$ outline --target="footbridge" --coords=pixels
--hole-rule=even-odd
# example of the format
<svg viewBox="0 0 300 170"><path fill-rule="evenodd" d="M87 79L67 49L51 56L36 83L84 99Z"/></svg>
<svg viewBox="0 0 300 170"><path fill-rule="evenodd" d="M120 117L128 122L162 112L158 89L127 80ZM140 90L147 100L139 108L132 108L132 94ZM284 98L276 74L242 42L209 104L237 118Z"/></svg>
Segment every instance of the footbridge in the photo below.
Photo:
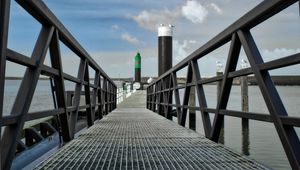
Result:
<svg viewBox="0 0 300 170"><path fill-rule="evenodd" d="M264 62L250 30L291 5L300 2L296 0L265 0L235 22L211 40L149 84L146 90L128 91L119 90L116 84L94 60L52 12L42 0L17 0L15 1L40 23L41 29L31 56L27 56L7 47L10 10L10 0L1 0L0 9L0 104L1 142L0 147L1 163L0 167L4 170L13 169L19 169L41 158L44 158L33 167L37 169L212 169L270 169L260 163L219 143L219 138L223 128L224 117L228 116L240 118L244 120L253 120L272 123L292 169L300 169L300 141L295 129L300 127L300 117L290 116L286 109L270 75L271 70L292 66L300 63L300 57L299 53ZM253 75L260 90L269 114L226 109L234 78L247 76ZM5 70L7 61L23 66L26 70L13 105L9 115L3 115L4 99ZM198 61L204 59L210 53L228 43L230 44L224 74L205 79L201 77ZM29 111L40 75L50 79L55 108L36 112ZM64 72L61 56L60 44L63 44L73 52L80 61L77 76L73 76ZM187 114L198 111L202 119L204 134L200 134L185 127ZM220 89L215 108L207 107L204 84L219 83ZM237 70L237 65L240 55L241 48L243 48L250 64L247 68ZM177 83L177 73L183 69L187 70L186 76L183 83ZM74 85L74 90L70 93L66 89L66 80ZM192 105L190 101L193 89L196 96L197 105ZM51 156L43 155L50 150L52 145L60 146L57 150L51 152ZM43 118L48 119L31 126L24 126L28 123ZM44 64L48 50L51 62L50 66ZM90 82L91 76L95 78ZM213 120L209 115L214 115ZM80 102L83 98L85 103Z"/></svg>

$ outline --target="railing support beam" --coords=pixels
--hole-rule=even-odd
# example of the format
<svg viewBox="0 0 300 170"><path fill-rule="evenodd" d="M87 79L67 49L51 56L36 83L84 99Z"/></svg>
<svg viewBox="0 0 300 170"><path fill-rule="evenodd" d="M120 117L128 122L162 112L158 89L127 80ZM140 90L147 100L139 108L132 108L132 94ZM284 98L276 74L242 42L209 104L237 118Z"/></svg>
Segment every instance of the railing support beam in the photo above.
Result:
<svg viewBox="0 0 300 170"><path fill-rule="evenodd" d="M286 125L283 125L280 116L288 116L287 112L276 89L271 77L268 71L263 70L263 71L259 69L258 65L264 63L262 58L257 47L251 34L248 30L244 31L240 30L242 31L238 31L239 38L240 38L246 54L250 63L252 69L256 78L264 99L266 103L268 109L273 120L274 125L276 129L282 144L290 163L293 169L300 169L300 142L294 127Z"/></svg>
<svg viewBox="0 0 300 170"><path fill-rule="evenodd" d="M34 94L35 88L36 88L41 71L41 67L43 64L54 30L54 27L46 27L42 27L42 28L37 41L31 58L37 62L36 68L27 68L16 98L15 102L12 108L11 113L15 115L20 115L17 124L13 126L6 126L2 138L6 140L2 140L1 147L2 169L10 169L15 153L18 141L20 137L29 108Z"/></svg>
<svg viewBox="0 0 300 170"><path fill-rule="evenodd" d="M59 116L61 131L64 143L65 142L67 142L71 140L69 123L68 124L69 117L67 111L66 94L64 80L62 66L61 56L60 52L59 39L57 29L54 33L52 40L50 44L50 56L52 67L58 70L59 70L59 76L54 76L54 80L55 94L57 102L57 108L64 108L65 112L63 114L59 114Z"/></svg>
<svg viewBox="0 0 300 170"><path fill-rule="evenodd" d="M0 49L0 118L2 121L3 113L3 109L4 93L5 79L6 63L6 56L8 37L9 21L10 11L10 7L11 1L9 0L1 0L0 3ZM3 169L4 169L4 164L2 161L2 155L0 152L0 168ZM2 146L2 138L1 140L2 132L2 127L0 130L0 146Z"/></svg>

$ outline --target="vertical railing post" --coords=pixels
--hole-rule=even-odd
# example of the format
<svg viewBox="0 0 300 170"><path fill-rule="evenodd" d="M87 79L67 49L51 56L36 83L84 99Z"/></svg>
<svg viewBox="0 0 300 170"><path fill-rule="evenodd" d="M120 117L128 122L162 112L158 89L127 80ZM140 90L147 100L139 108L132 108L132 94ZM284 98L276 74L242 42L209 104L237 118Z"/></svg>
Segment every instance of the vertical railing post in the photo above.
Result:
<svg viewBox="0 0 300 170"><path fill-rule="evenodd" d="M112 85L112 112L114 110L115 104L115 89L113 83Z"/></svg>
<svg viewBox="0 0 300 170"><path fill-rule="evenodd" d="M171 91L172 93L171 87L172 85L170 79L171 76L167 76L165 79L164 86L165 84L164 90L166 90L165 93L164 103L166 104L165 106L164 115L167 119L172 120L171 109L173 108L169 105L172 104L172 100L171 96L172 98L171 94L172 96Z"/></svg>
<svg viewBox="0 0 300 170"><path fill-rule="evenodd" d="M113 90L113 105L112 103L113 107L112 109L113 111L116 107L116 87L113 85L112 84Z"/></svg>
<svg viewBox="0 0 300 170"><path fill-rule="evenodd" d="M198 63L197 61L192 61L191 64L192 64L193 74L193 79L196 80L197 84L196 82L195 89L197 94L198 102L200 109L203 125L205 135L207 138L210 137L211 129L211 123L209 115L210 114L203 109L207 107L207 105L206 98L204 92L203 84L198 84L197 80L202 80L199 68Z"/></svg>
<svg viewBox="0 0 300 170"><path fill-rule="evenodd" d="M147 107L150 111L151 109L151 103L150 105L152 93L151 91L152 87L149 88L147 88ZM149 95L148 96L148 94L149 94Z"/></svg>
<svg viewBox="0 0 300 170"><path fill-rule="evenodd" d="M114 109L118 108L117 107L117 86L115 86L115 104Z"/></svg>
<svg viewBox="0 0 300 170"><path fill-rule="evenodd" d="M166 88L167 90L166 85L166 78L162 78L162 102L161 100L162 104L162 112L158 113L162 116L165 116L166 112L166 105L165 105L167 102L167 98L166 100L167 96Z"/></svg>
<svg viewBox="0 0 300 170"><path fill-rule="evenodd" d="M109 86L110 90L109 88L110 98L110 102L109 100L110 104L109 111L110 113L113 109L113 87L111 83L112 82L109 82Z"/></svg>
<svg viewBox="0 0 300 170"><path fill-rule="evenodd" d="M51 63L52 67L58 70L59 72L59 76L54 76L54 82L55 92L57 103L57 108L64 108L65 112L62 114L58 115L61 125L60 123L62 137L64 142L70 141L71 140L71 136L69 124L69 117L67 111L67 105L68 107L67 101L64 80L63 73L61 57L59 42L59 37L57 29L54 33L53 37L50 44L50 55ZM72 98L70 97L69 101Z"/></svg>
<svg viewBox="0 0 300 170"><path fill-rule="evenodd" d="M108 113L108 89L107 85L108 87L107 83L108 85L107 80L108 79L104 78L104 87L103 85L104 91L104 106L105 112L104 110L104 115L107 115Z"/></svg>
<svg viewBox="0 0 300 170"><path fill-rule="evenodd" d="M152 103L150 103L154 101L152 100L153 98L153 91L154 93L153 89L154 85L153 85L149 88L146 89L148 90L149 89L148 93L150 94L148 98L147 97L147 101L148 105L147 105L149 110L153 110L152 107Z"/></svg>
<svg viewBox="0 0 300 170"><path fill-rule="evenodd" d="M111 103L110 105L111 97L111 93L110 89L111 91L110 83L111 82L107 81L107 106L108 110L107 108L107 114L110 112L111 108Z"/></svg>
<svg viewBox="0 0 300 170"><path fill-rule="evenodd" d="M71 111L70 117L70 121L69 119L70 124L70 128L71 138L74 138L78 116L78 114L80 102L82 87L84 81L85 69L89 69L87 68L86 67L86 63L87 61L83 59L81 59L80 63L77 78L81 81L76 83L75 88L73 100L73 102L72 106L75 106L76 108L76 110L72 112Z"/></svg>
<svg viewBox="0 0 300 170"><path fill-rule="evenodd" d="M150 91L150 87L146 89L146 108L149 109L149 99Z"/></svg>
<svg viewBox="0 0 300 170"><path fill-rule="evenodd" d="M110 98L111 98L110 101L110 113L113 109L114 105L113 101L114 103L114 91L112 83L110 81L110 95L111 93Z"/></svg>
<svg viewBox="0 0 300 170"><path fill-rule="evenodd" d="M116 107L116 89L114 85L113 88L113 111Z"/></svg>
<svg viewBox="0 0 300 170"><path fill-rule="evenodd" d="M4 91L6 63L6 56L8 37L9 21L10 11L10 7L11 1L9 0L1 0L0 3L0 51L0 119L2 123L3 111ZM2 145L2 125L0 124L1 125L0 134L0 169L4 169L4 166L5 162L3 162L3 158L2 151L3 150Z"/></svg>
<svg viewBox="0 0 300 170"><path fill-rule="evenodd" d="M112 83L110 81L110 99L111 97L110 102L110 113L113 109L114 105L113 101L114 103L114 91Z"/></svg>
<svg viewBox="0 0 300 170"><path fill-rule="evenodd" d="M162 98L163 100L163 93L162 95L163 91L162 93L163 89L163 82L161 79L158 84L160 85L158 85L159 87L158 92L159 92L158 96L157 100L158 98L157 109L157 113L160 114L161 114L162 110L162 106L161 102L163 102Z"/></svg>
<svg viewBox="0 0 300 170"><path fill-rule="evenodd" d="M158 87L158 83L157 82L154 84L153 85L155 89L154 90L154 95L152 99L152 103L153 101L152 106L152 111L155 112L156 112L157 108L156 101L157 103L157 95Z"/></svg>
<svg viewBox="0 0 300 170"><path fill-rule="evenodd" d="M233 34L231 38L231 42L228 57L224 74L222 77L222 86L221 88L220 97L218 97L218 101L217 106L211 133L210 138L212 140L216 142L220 141L219 140L221 130L224 119L224 115L220 114L220 110L222 109L226 109L227 107L228 102L231 89L233 81L233 78L229 78L228 75L231 72L236 70L237 62L238 62L238 58L240 54L241 44L239 39L236 34Z"/></svg>
<svg viewBox="0 0 300 170"><path fill-rule="evenodd" d="M186 77L185 90L182 103L183 106L187 106L189 103L189 99L191 87L189 84L192 83L193 73L191 63L190 61L187 67L187 73ZM188 108L184 107L182 109L181 115L179 115L178 119L178 123L183 126L185 126L187 113Z"/></svg>
<svg viewBox="0 0 300 170"><path fill-rule="evenodd" d="M85 97L85 104L90 106L86 108L87 122L88 127L92 126L94 121L94 114L92 110L91 96L90 91L90 83L89 78L90 80L89 73L89 64L90 63L86 62L86 66L84 76L84 81L87 83L84 85Z"/></svg>
<svg viewBox="0 0 300 170"><path fill-rule="evenodd" d="M109 86L110 90L109 89L110 97L110 102L109 100L110 104L109 111L110 113L113 109L113 87L111 83L112 82L109 82Z"/></svg>
<svg viewBox="0 0 300 170"><path fill-rule="evenodd" d="M112 86L113 94L112 94L113 96L113 100L112 107L113 105L112 110L116 109L115 108L116 104L116 91L115 86Z"/></svg>
<svg viewBox="0 0 300 170"><path fill-rule="evenodd" d="M148 103L149 99L149 89L151 88L147 88L146 91L146 108L149 109Z"/></svg>
<svg viewBox="0 0 300 170"><path fill-rule="evenodd" d="M100 73L98 70L96 70L94 80L94 84L96 87L97 88L93 88L92 95L91 103L92 107L93 122L94 121L96 120L96 112L98 111L95 109L100 107L97 107L97 103L96 102L99 89L99 85L100 87L99 83Z"/></svg>
<svg viewBox="0 0 300 170"><path fill-rule="evenodd" d="M103 80L101 78L101 73L99 76L99 88L97 96L98 94L98 105L99 103L98 110L98 118L99 120L103 118Z"/></svg>
<svg viewBox="0 0 300 170"><path fill-rule="evenodd" d="M175 103L176 107L177 119L179 118L182 112L182 110L180 106L180 96L179 91L177 87L178 87L177 81L177 77L176 72L172 72L171 75L173 83L174 89L174 95Z"/></svg>

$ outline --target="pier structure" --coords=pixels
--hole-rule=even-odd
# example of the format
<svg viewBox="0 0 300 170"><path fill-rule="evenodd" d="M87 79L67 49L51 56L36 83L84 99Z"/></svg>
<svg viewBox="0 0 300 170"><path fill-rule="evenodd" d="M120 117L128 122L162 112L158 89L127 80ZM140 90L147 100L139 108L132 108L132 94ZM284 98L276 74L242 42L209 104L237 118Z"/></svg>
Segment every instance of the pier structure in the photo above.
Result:
<svg viewBox="0 0 300 170"><path fill-rule="evenodd" d="M39 158L43 155L37 148L50 143L54 138L58 139L62 147L56 152L39 164L35 169L210 169L268 169L267 167L244 155L235 152L219 143L224 117L229 116L272 123L278 135L292 169L300 169L300 143L295 128L300 126L300 118L289 115L275 86L269 71L295 65L300 63L300 57L299 53L264 62L250 30L290 6L300 1L298 0L281 0L263 1L258 5L211 40L173 67L164 70L157 79L151 82L145 91L136 91L120 101L119 92L116 85L50 10L42 0L17 0L15 1L42 25L41 30L31 56L27 56L7 47L10 7L10 0L0 0L0 55L0 121L1 125L0 164L1 169L8 170ZM241 111L227 109L227 105L234 78L246 76L254 75L268 109L268 113L260 113L250 112L246 109ZM23 78L10 115L3 115L5 69L7 60L27 68ZM211 52L226 44L230 43L227 60L223 74L204 79L201 76L198 60L203 59ZM40 75L48 77L51 81L52 92L55 108L36 112L28 112ZM63 71L60 47L61 43L71 50L80 61L77 76L69 75ZM208 108L206 98L204 84L221 82L216 108ZM204 132L203 136L192 130L185 127L187 115L191 111L195 117L201 116ZM24 124L29 121L49 117L53 117L53 122L41 123L39 128L24 128ZM242 46L249 62L249 67L236 70ZM184 84L178 83L177 72L186 68L187 71ZM72 82L75 87L71 93L65 90L65 80ZM49 49L50 54L51 66L44 65L44 61ZM78 125L85 120L86 132L78 131ZM94 73L95 80L90 81L91 73ZM84 95L84 104L79 102ZM170 120L176 117L178 123ZM184 92L181 99L180 90ZM210 114L215 115L211 121ZM197 96L191 98L191 93Z"/></svg>
<svg viewBox="0 0 300 170"><path fill-rule="evenodd" d="M36 169L114 169L208 169L259 169L263 170L268 168L247 157L233 151L220 144L213 142L196 132L180 126L175 122L170 121L151 111L145 108L146 102L146 91L136 91L113 111L109 115L97 122L86 131L70 142L49 158L39 165Z"/></svg>

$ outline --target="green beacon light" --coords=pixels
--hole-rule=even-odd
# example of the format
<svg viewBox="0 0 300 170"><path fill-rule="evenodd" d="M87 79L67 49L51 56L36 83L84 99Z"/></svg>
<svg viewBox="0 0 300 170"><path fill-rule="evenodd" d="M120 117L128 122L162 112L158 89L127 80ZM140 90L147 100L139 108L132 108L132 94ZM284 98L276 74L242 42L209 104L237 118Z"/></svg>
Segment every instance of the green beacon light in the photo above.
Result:
<svg viewBox="0 0 300 170"><path fill-rule="evenodd" d="M138 52L134 58L135 64L134 68L135 70L134 84L136 87L136 89L140 89L141 85L141 56L139 52Z"/></svg>
<svg viewBox="0 0 300 170"><path fill-rule="evenodd" d="M141 67L141 57L140 53L137 53L134 59L135 59L135 67L136 69L140 69Z"/></svg>

